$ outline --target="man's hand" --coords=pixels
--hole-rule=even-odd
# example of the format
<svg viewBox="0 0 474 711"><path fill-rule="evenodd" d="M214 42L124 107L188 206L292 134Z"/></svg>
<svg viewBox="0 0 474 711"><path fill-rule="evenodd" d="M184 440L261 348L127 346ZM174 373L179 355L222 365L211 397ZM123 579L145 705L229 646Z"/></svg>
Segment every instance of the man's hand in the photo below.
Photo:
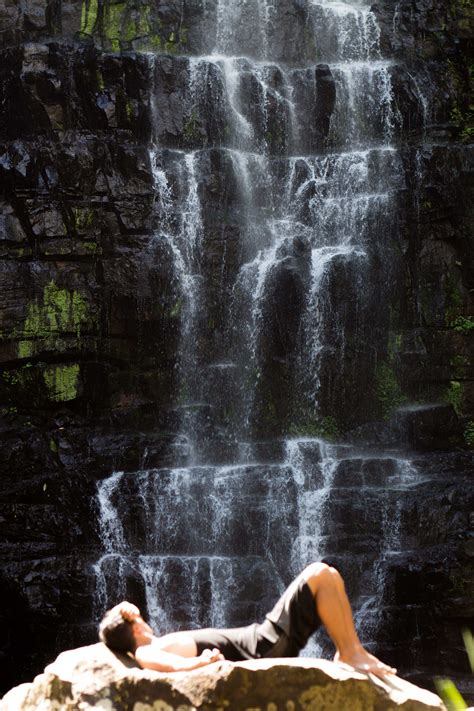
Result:
<svg viewBox="0 0 474 711"><path fill-rule="evenodd" d="M224 660L225 658L221 652L216 648L212 649L204 649L199 658L203 661L203 666L206 665L211 664L218 661Z"/></svg>
<svg viewBox="0 0 474 711"><path fill-rule="evenodd" d="M133 604L127 601L123 601L117 605L114 609L119 614L127 621L132 622L141 616L139 608Z"/></svg>

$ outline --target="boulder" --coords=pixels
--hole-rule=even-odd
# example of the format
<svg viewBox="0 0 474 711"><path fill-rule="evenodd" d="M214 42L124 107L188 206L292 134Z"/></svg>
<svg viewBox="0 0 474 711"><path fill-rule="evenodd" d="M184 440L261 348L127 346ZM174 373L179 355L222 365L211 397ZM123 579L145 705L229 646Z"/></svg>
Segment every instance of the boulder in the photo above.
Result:
<svg viewBox="0 0 474 711"><path fill-rule="evenodd" d="M255 711L312 711L324 709L328 711L377 711L401 709L412 711L446 708L435 694L395 677L385 681L348 669L325 660L304 658L290 659L257 660L239 663L221 662L192 672L162 673L139 669L133 659L114 654L104 645L99 643L61 653L31 684L22 684L7 693L0 705L0 711L58 711L100 709L111 711L194 711L198 709L225 709Z"/></svg>

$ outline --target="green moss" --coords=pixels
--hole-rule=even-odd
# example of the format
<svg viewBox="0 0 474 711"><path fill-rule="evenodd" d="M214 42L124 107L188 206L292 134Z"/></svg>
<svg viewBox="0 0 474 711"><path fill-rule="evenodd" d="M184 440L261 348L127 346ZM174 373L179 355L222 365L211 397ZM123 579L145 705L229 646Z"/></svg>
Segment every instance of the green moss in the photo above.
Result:
<svg viewBox="0 0 474 711"><path fill-rule="evenodd" d="M31 357L34 353L34 346L33 342L28 340L24 340L19 342L18 347L18 357L22 359Z"/></svg>
<svg viewBox="0 0 474 711"><path fill-rule="evenodd" d="M321 421L320 427L322 436L328 439L335 439L340 436L340 432L338 424L335 418L331 416L325 416Z"/></svg>
<svg viewBox="0 0 474 711"><path fill-rule="evenodd" d="M474 449L474 420L470 420L467 424L466 428L464 430L464 439L467 446Z"/></svg>
<svg viewBox="0 0 474 711"><path fill-rule="evenodd" d="M153 30L150 16L151 10L151 6L145 6L136 11L134 17L127 22L123 35L124 39L129 42L141 37L145 37L152 34Z"/></svg>
<svg viewBox="0 0 474 711"><path fill-rule="evenodd" d="M474 329L474 318L472 317L457 316L450 324L453 329L457 332L463 333L467 333Z"/></svg>
<svg viewBox="0 0 474 711"><path fill-rule="evenodd" d="M121 48L121 39L123 34L122 27L126 10L126 3L109 4L109 3L106 8L103 27L104 35L110 45L111 50L114 52L119 52Z"/></svg>
<svg viewBox="0 0 474 711"><path fill-rule="evenodd" d="M149 44L150 48L156 51L164 51L165 53L172 54L176 53L180 44L180 39L182 43L186 43L186 32L183 28L181 31L181 38L177 37L173 31L170 32L166 39L164 39L160 36L156 34L150 36L147 40L147 44Z"/></svg>
<svg viewBox="0 0 474 711"><path fill-rule="evenodd" d="M444 394L443 399L448 403L452 405L457 414L461 412L463 392L463 388L461 382L456 380L452 380Z"/></svg>
<svg viewBox="0 0 474 711"><path fill-rule="evenodd" d="M198 115L196 110L192 110L191 114L189 116L186 120L184 124L183 131L183 136L187 142L192 143L200 139L200 131L199 120Z"/></svg>
<svg viewBox="0 0 474 711"><path fill-rule="evenodd" d="M459 64L450 59L447 63L448 70L455 94L451 107L450 118L451 124L455 127L458 139L464 143L470 143L474 138L474 105L468 101L468 97L470 97L470 87L473 77L473 68L472 64L468 67L464 64ZM466 4L461 5L464 9L471 8L470 0L465 0Z"/></svg>
<svg viewBox="0 0 474 711"><path fill-rule="evenodd" d="M169 317L173 319L178 318L180 317L183 305L183 301L182 299L178 299L173 305L170 310L169 313Z"/></svg>
<svg viewBox="0 0 474 711"><path fill-rule="evenodd" d="M387 419L395 408L403 404L406 400L398 381L396 374L392 366L389 362L382 362L377 365L375 375L375 394L381 409L383 417Z"/></svg>
<svg viewBox="0 0 474 711"><path fill-rule="evenodd" d="M87 303L83 296L78 291L59 288L52 280L44 289L42 303L35 301L29 305L25 322L20 334L21 338L18 348L18 354L20 358L27 358L34 354L35 346L34 341L40 339L53 340L50 345L54 345L54 336L66 333L74 333L80 338L82 325L88 321L89 311Z"/></svg>
<svg viewBox="0 0 474 711"><path fill-rule="evenodd" d="M459 307L463 304L462 294L459 285L459 279L456 273L450 272L447 274L445 287L446 299L448 305L454 307Z"/></svg>
<svg viewBox="0 0 474 711"><path fill-rule="evenodd" d="M451 328L458 317L463 305L463 297L460 284L460 276L455 272L449 272L446 277L445 284L445 310L444 319L447 326Z"/></svg>
<svg viewBox="0 0 474 711"><path fill-rule="evenodd" d="M129 42L133 40L136 36L137 35L136 28L136 23L133 21L129 21L126 25L124 33L124 39Z"/></svg>
<svg viewBox="0 0 474 711"><path fill-rule="evenodd" d="M391 331L389 334L387 349L388 361L392 364L400 351L402 346L402 334Z"/></svg>
<svg viewBox="0 0 474 711"><path fill-rule="evenodd" d="M334 440L341 436L340 429L336 419L331 416L326 416L318 420L317 418L311 417L303 418L289 427L289 434L294 437L312 437L319 438L319 437L330 440Z"/></svg>
<svg viewBox="0 0 474 711"><path fill-rule="evenodd" d="M56 453L57 453L58 449L58 447L54 439L50 439L49 444L49 448L51 452Z"/></svg>
<svg viewBox="0 0 474 711"><path fill-rule="evenodd" d="M115 52L130 48L131 42L135 43L136 48L147 51L174 53L186 36L186 31L180 27L179 36L173 30L163 27L157 15L153 11L154 4L149 0L117 0L104 2L104 0L83 0L82 4L81 25L81 34L96 37L105 48ZM100 91L104 89L103 80L98 79L97 84Z"/></svg>
<svg viewBox="0 0 474 711"><path fill-rule="evenodd" d="M272 147L276 149L280 149L284 147L285 143L285 134L283 129L281 125L277 124L273 127L273 131L269 130L266 131L264 138L267 147Z"/></svg>
<svg viewBox="0 0 474 711"><path fill-rule="evenodd" d="M9 385L15 386L16 385L20 384L21 380L18 369L13 371L5 371L2 375L2 379Z"/></svg>
<svg viewBox="0 0 474 711"><path fill-rule="evenodd" d="M456 380L464 377L466 371L470 365L470 357L463 355L455 355L450 361L452 377Z"/></svg>
<svg viewBox="0 0 474 711"><path fill-rule="evenodd" d="M98 0L83 0L82 4L81 21L81 32L88 35L92 35L97 26L98 10Z"/></svg>
<svg viewBox="0 0 474 711"><path fill-rule="evenodd" d="M135 112L133 104L129 99L126 99L125 107L126 113L126 115L128 122L132 122L134 120L135 116Z"/></svg>
<svg viewBox="0 0 474 711"><path fill-rule="evenodd" d="M275 421L277 416L277 410L274 402L270 400L269 400L266 405L265 409L265 413L267 417L270 421Z"/></svg>
<svg viewBox="0 0 474 711"><path fill-rule="evenodd" d="M99 92L103 92L105 89L105 83L103 75L99 68L98 70L97 68L96 74L96 78L97 88Z"/></svg>
<svg viewBox="0 0 474 711"><path fill-rule="evenodd" d="M19 405L27 408L36 407L44 391L42 379L42 370L43 364L39 364L35 365L29 362L21 366L6 372L2 373L3 389L3 393L6 403L11 406L15 406ZM40 381L38 389L38 378Z"/></svg>
<svg viewBox="0 0 474 711"><path fill-rule="evenodd" d="M83 242L82 245L83 249L84 249L92 255L97 256L101 255L102 253L102 248L95 242Z"/></svg>
<svg viewBox="0 0 474 711"><path fill-rule="evenodd" d="M459 132L459 138L462 143L470 143L474 138L474 106L470 105L467 110L463 111L460 109L458 104L455 104L452 109L450 115L450 120Z"/></svg>
<svg viewBox="0 0 474 711"><path fill-rule="evenodd" d="M72 365L49 366L44 369L43 374L44 382L48 393L49 399L58 402L70 401L76 398L78 393L78 384L80 372L80 367L77 363Z"/></svg>
<svg viewBox="0 0 474 711"><path fill-rule="evenodd" d="M92 209L88 208L73 208L74 222L75 227L78 231L82 231L86 230L92 226L94 222L95 213Z"/></svg>

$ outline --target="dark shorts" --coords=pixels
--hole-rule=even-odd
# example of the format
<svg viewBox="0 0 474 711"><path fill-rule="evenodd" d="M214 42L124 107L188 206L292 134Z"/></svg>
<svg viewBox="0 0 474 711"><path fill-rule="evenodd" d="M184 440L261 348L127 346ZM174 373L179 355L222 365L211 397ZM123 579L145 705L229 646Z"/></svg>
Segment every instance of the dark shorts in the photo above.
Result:
<svg viewBox="0 0 474 711"><path fill-rule="evenodd" d="M305 580L301 577L292 582L261 624L252 624L244 627L225 629L217 629L211 628L188 631L196 643L199 655L205 648L218 648L227 660L238 661L249 659L275 657L296 657L320 624L313 595Z"/></svg>

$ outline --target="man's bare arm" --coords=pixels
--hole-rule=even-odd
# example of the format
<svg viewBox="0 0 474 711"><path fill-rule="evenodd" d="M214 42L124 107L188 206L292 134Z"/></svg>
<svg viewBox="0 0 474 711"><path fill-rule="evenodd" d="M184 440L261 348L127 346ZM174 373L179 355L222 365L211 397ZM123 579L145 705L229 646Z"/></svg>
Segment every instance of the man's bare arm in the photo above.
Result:
<svg viewBox="0 0 474 711"><path fill-rule="evenodd" d="M200 656L188 657L184 657L162 649L152 644L138 647L135 653L135 659L142 668L150 669L162 672L167 672L188 671L209 665L224 658L222 654L216 649L211 650L209 649L204 650Z"/></svg>

